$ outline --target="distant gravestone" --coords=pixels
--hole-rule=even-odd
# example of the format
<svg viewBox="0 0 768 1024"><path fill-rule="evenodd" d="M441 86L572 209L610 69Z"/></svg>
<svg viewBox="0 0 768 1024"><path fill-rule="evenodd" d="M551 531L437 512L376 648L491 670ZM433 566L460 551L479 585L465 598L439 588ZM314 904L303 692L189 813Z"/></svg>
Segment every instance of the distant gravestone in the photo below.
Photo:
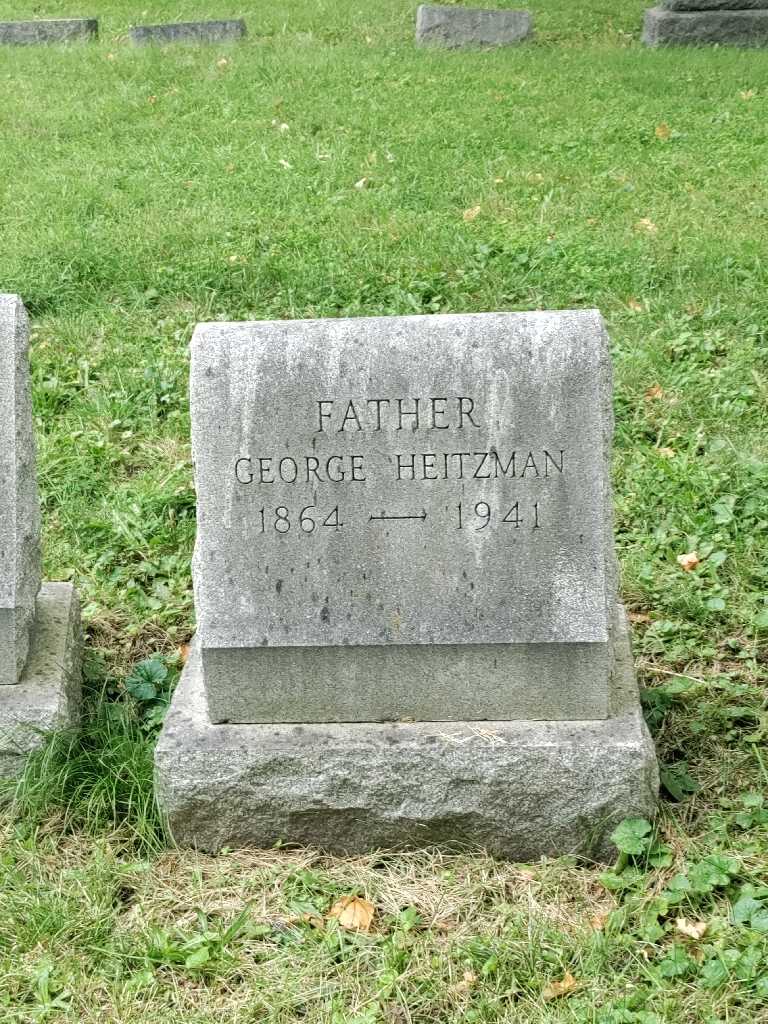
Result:
<svg viewBox="0 0 768 1024"><path fill-rule="evenodd" d="M671 45L705 45L718 44L750 47L768 45L768 0L663 0L660 6L645 11L643 42L648 46Z"/></svg>
<svg viewBox="0 0 768 1024"><path fill-rule="evenodd" d="M47 19L16 22L0 22L0 44L27 45L74 42L95 39L98 35L98 19Z"/></svg>
<svg viewBox="0 0 768 1024"><path fill-rule="evenodd" d="M80 641L78 600L70 584L41 583L40 554L40 518L36 480L35 455L28 361L28 322L25 309L16 295L0 295L0 778L18 774L28 753L41 743L45 732L74 724L78 716L80 677Z"/></svg>
<svg viewBox="0 0 768 1024"><path fill-rule="evenodd" d="M268 846L280 839L348 850L428 842L482 842L501 854L524 857L582 847L604 848L607 823L653 810L656 760L640 714L623 614L617 602L610 494L611 390L607 339L598 314L589 311L202 325L192 341L191 401L199 521L193 573L199 633L157 750L159 792L178 840L209 848L244 840Z"/></svg>
<svg viewBox="0 0 768 1024"><path fill-rule="evenodd" d="M430 45L448 48L505 46L521 42L532 37L533 25L531 14L524 10L491 10L439 5L420 5L417 11L416 28L416 40L418 45Z"/></svg>
<svg viewBox="0 0 768 1024"><path fill-rule="evenodd" d="M136 45L183 43L211 43L235 40L245 37L247 31L245 21L241 19L198 22L175 23L147 26L137 26L130 29L131 41Z"/></svg>

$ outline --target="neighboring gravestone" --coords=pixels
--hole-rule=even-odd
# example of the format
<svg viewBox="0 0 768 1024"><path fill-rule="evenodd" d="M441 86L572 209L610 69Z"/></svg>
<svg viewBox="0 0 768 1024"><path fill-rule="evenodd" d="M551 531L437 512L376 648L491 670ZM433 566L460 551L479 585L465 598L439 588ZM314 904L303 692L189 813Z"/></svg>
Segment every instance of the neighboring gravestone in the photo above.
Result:
<svg viewBox="0 0 768 1024"><path fill-rule="evenodd" d="M131 40L136 45L182 43L213 43L241 39L246 35L246 24L243 19L179 23L132 27L130 31Z"/></svg>
<svg viewBox="0 0 768 1024"><path fill-rule="evenodd" d="M643 42L648 46L671 45L693 45L720 44L742 46L768 46L768 0L664 0L660 6L645 11Z"/></svg>
<svg viewBox="0 0 768 1024"><path fill-rule="evenodd" d="M159 795L177 840L210 849L237 842L301 842L344 851L433 842L480 842L503 855L525 858L574 849L605 852L607 830L624 816L653 813L656 782L654 753L640 714L623 611L617 604L610 489L611 389L607 339L598 313L588 311L201 325L192 342L191 409L199 516L194 571L198 634L156 752Z"/></svg>
<svg viewBox="0 0 768 1024"><path fill-rule="evenodd" d="M98 35L98 19L51 19L19 22L0 22L0 44L23 45L62 43L95 39Z"/></svg>
<svg viewBox="0 0 768 1024"><path fill-rule="evenodd" d="M417 9L416 30L416 40L418 45L432 45L450 48L479 46L484 47L504 46L521 42L532 37L533 27L531 14L524 10L492 10L467 8L455 6L422 5Z"/></svg>
<svg viewBox="0 0 768 1024"><path fill-rule="evenodd" d="M80 676L80 643L78 602L70 584L41 584L40 561L40 525L28 360L28 317L18 296L0 294L0 685L0 778L19 773L27 753L41 743L43 733L72 724L78 715Z"/></svg>

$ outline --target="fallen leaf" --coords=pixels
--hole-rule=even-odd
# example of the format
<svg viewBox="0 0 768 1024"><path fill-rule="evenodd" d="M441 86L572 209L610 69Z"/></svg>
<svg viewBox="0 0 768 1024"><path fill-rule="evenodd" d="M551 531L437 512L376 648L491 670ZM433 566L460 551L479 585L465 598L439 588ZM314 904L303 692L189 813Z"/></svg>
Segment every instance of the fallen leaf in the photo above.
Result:
<svg viewBox="0 0 768 1024"><path fill-rule="evenodd" d="M463 220L466 222L471 222L475 220L481 211L481 206L477 205L464 211L463 216Z"/></svg>
<svg viewBox="0 0 768 1024"><path fill-rule="evenodd" d="M684 571L688 572L691 571L700 564L700 560L696 551L677 556L677 561Z"/></svg>
<svg viewBox="0 0 768 1024"><path fill-rule="evenodd" d="M354 188L358 190L362 190L366 188L370 180L366 177L363 177L354 183Z"/></svg>
<svg viewBox="0 0 768 1024"><path fill-rule="evenodd" d="M154 105L157 101L157 96L155 95L150 95L148 98L148 103Z"/></svg>
<svg viewBox="0 0 768 1024"><path fill-rule="evenodd" d="M655 136L659 139L665 141L669 139L671 134L671 131L667 123L660 123L655 129Z"/></svg>
<svg viewBox="0 0 768 1024"><path fill-rule="evenodd" d="M609 912L600 912L592 917L590 920L590 924L593 930L598 931L602 931L604 928L609 916Z"/></svg>
<svg viewBox="0 0 768 1024"><path fill-rule="evenodd" d="M328 918L335 918L341 927L347 930L364 931L370 931L375 912L375 907L371 902L356 896L343 897L334 904L328 914Z"/></svg>
<svg viewBox="0 0 768 1024"><path fill-rule="evenodd" d="M664 392L660 385L656 384L646 389L644 396L647 401L658 399L664 397Z"/></svg>
<svg viewBox="0 0 768 1024"><path fill-rule="evenodd" d="M232 163L225 165L225 171L228 173L233 173L235 170L235 165Z"/></svg>
<svg viewBox="0 0 768 1024"><path fill-rule="evenodd" d="M477 975L470 970L465 970L462 980L457 983L453 988L458 992L467 991L473 987L477 981Z"/></svg>
<svg viewBox="0 0 768 1024"><path fill-rule="evenodd" d="M646 217L639 220L635 225L635 230L644 232L650 235L654 235L658 233L658 227L651 219Z"/></svg>
<svg viewBox="0 0 768 1024"><path fill-rule="evenodd" d="M217 67L223 69L227 67L230 61L225 57L221 57L217 62Z"/></svg>
<svg viewBox="0 0 768 1024"><path fill-rule="evenodd" d="M536 873L528 869L519 869L517 872L518 877L524 881L528 882L532 882L536 880Z"/></svg>
<svg viewBox="0 0 768 1024"><path fill-rule="evenodd" d="M285 159L280 159L278 162L280 166L287 170L292 169L292 165Z"/></svg>
<svg viewBox="0 0 768 1024"><path fill-rule="evenodd" d="M552 982L545 987L542 991L542 997L544 1001L548 1001L568 995L575 991L578 987L578 983L570 972L566 972L561 980Z"/></svg>
<svg viewBox="0 0 768 1024"><path fill-rule="evenodd" d="M667 447L658 447L658 454L664 458L670 459L675 457L675 452L673 448Z"/></svg>
<svg viewBox="0 0 768 1024"><path fill-rule="evenodd" d="M744 101L748 101L756 97L756 91L752 89L744 90L739 93L740 98Z"/></svg>
<svg viewBox="0 0 768 1024"><path fill-rule="evenodd" d="M191 650L190 644L182 644L179 648L178 652L180 660L182 665L186 664Z"/></svg>
<svg viewBox="0 0 768 1024"><path fill-rule="evenodd" d="M114 53L109 52L106 56L106 59L110 61L114 61L115 57Z"/></svg>
<svg viewBox="0 0 768 1024"><path fill-rule="evenodd" d="M684 918L677 918L675 924L677 931L689 938L699 941L703 937L707 930L708 926L707 922L694 921Z"/></svg>
<svg viewBox="0 0 768 1024"><path fill-rule="evenodd" d="M627 303L628 307L635 312L643 312L644 308L641 302L634 298L630 298Z"/></svg>

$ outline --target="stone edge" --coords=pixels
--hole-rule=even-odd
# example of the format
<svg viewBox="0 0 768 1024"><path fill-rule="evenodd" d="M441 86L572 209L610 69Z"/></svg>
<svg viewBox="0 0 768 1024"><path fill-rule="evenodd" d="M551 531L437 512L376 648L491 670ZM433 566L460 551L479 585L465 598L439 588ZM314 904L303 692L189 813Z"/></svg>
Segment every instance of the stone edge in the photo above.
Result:
<svg viewBox="0 0 768 1024"><path fill-rule="evenodd" d="M180 22L152 25L132 26L129 31L131 41L134 46L160 45L189 42L225 42L245 38L247 34L247 26L244 19L227 19L192 22ZM215 27L222 30L221 35L207 35L206 31ZM192 30L188 35L184 35L184 30Z"/></svg>
<svg viewBox="0 0 768 1024"><path fill-rule="evenodd" d="M67 583L44 583L38 596L36 620L27 665L19 683L0 689L0 778L16 777L22 771L28 755L42 745L46 737L53 732L77 726L80 719L82 655L82 639L79 601L73 586Z"/></svg>
<svg viewBox="0 0 768 1024"><path fill-rule="evenodd" d="M386 848L430 846L484 847L493 854L517 860L573 853L602 860L613 856L609 833L622 818L654 814L658 788L658 772L654 747L641 713L626 620L622 612L614 679L614 715L609 720L578 722L518 722L307 725L210 725L197 650L194 646L155 750L156 797L176 843L214 852L225 846L250 845L265 848L280 842L351 854Z"/></svg>
<svg viewBox="0 0 768 1024"><path fill-rule="evenodd" d="M768 9L756 9L736 10L730 9L689 11L671 10L659 6L645 10L642 37L643 44L650 47L670 45L719 45L747 47L768 46Z"/></svg>
<svg viewBox="0 0 768 1024"><path fill-rule="evenodd" d="M451 49L464 48L497 48L531 41L534 37L533 17L528 9L505 9L472 8L430 4L422 4L417 7L415 37L417 46ZM500 32L508 31L514 24L520 27L511 37L492 41L473 38L474 29L469 27L472 17L483 16L495 22Z"/></svg>
<svg viewBox="0 0 768 1024"><path fill-rule="evenodd" d="M98 38L98 18L83 18L81 19L46 19L6 22L0 22L0 44L13 45L27 45L76 42Z"/></svg>

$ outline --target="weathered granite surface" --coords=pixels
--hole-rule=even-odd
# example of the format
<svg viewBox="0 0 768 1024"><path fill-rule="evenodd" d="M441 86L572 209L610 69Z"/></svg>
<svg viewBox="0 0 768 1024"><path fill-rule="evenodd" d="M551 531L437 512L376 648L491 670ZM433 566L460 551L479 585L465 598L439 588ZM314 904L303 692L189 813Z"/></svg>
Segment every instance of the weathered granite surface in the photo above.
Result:
<svg viewBox="0 0 768 1024"><path fill-rule="evenodd" d="M608 834L623 817L653 815L658 786L655 752L640 711L626 623L622 614L612 686L611 717L605 721L551 722L423 723L319 725L211 725L207 712L198 646L193 649L164 726L155 754L158 798L177 842L210 851L246 843L268 848L276 843L304 844L339 853L361 853L379 848L470 845L484 847L496 855L521 860L571 852L603 859L612 856Z"/></svg>
<svg viewBox="0 0 768 1024"><path fill-rule="evenodd" d="M686 11L740 10L768 8L768 0L662 0L659 6L667 10Z"/></svg>
<svg viewBox="0 0 768 1024"><path fill-rule="evenodd" d="M28 661L18 685L0 689L0 778L15 777L22 771L26 757L43 742L45 736L53 731L75 726L79 723L82 645L78 599L72 585L64 583L44 583L37 599L37 612Z"/></svg>
<svg viewBox="0 0 768 1024"><path fill-rule="evenodd" d="M27 313L17 295L0 294L0 686L17 683L26 660L37 595L41 581L40 514L36 477L35 454L28 357L29 331Z"/></svg>
<svg viewBox="0 0 768 1024"><path fill-rule="evenodd" d="M768 9L738 10L677 11L656 7L645 11L643 41L647 46L672 45L705 45L718 44L745 47L768 46Z"/></svg>
<svg viewBox="0 0 768 1024"><path fill-rule="evenodd" d="M98 20L93 18L86 19L53 19L13 22L0 22L0 44L27 45L74 42L95 39L98 35Z"/></svg>
<svg viewBox="0 0 768 1024"><path fill-rule="evenodd" d="M175 23L146 26L135 26L130 29L131 40L136 45L180 43L220 42L243 38L247 32L245 20L241 19L233 20L218 20L199 22Z"/></svg>
<svg viewBox="0 0 768 1024"><path fill-rule="evenodd" d="M451 48L479 46L484 47L502 46L519 43L533 36L533 23L531 13L525 10L491 10L439 5L420 5L417 11L416 26L416 42L420 45L431 45Z"/></svg>
<svg viewBox="0 0 768 1024"><path fill-rule="evenodd" d="M611 621L616 592L610 485L611 373L607 337L597 311L552 312L200 325L192 342L191 403L198 514L194 575L202 661L213 720L251 722L573 718L605 717L611 660Z"/></svg>

